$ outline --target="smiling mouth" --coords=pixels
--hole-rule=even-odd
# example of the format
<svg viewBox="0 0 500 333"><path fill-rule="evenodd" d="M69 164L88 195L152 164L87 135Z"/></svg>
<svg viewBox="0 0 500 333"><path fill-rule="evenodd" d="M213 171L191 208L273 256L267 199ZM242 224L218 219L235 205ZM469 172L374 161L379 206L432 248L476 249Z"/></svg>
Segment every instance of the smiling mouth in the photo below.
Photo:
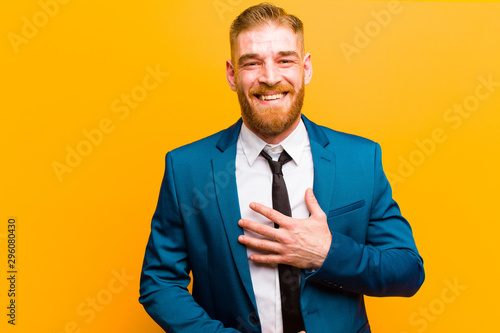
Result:
<svg viewBox="0 0 500 333"><path fill-rule="evenodd" d="M259 100L266 101L278 100L284 98L288 93L289 92L286 92L282 93L265 95L259 95L257 94L255 95Z"/></svg>

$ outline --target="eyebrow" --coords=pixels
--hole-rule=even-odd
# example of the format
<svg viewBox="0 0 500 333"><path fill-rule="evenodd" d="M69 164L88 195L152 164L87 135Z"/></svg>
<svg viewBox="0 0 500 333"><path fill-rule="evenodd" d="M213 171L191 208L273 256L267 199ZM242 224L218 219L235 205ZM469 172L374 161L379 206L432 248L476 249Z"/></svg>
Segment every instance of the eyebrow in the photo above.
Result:
<svg viewBox="0 0 500 333"><path fill-rule="evenodd" d="M298 53L295 51L282 51L278 53L280 54L278 55L283 56L294 56L298 58L300 58Z"/></svg>
<svg viewBox="0 0 500 333"><path fill-rule="evenodd" d="M246 60L254 58L257 58L258 55L255 53L249 53L242 55L238 60L238 65L242 65Z"/></svg>
<svg viewBox="0 0 500 333"><path fill-rule="evenodd" d="M258 58L258 54L254 53L246 53L248 54L243 54L238 60L238 65L242 65L246 60L254 58ZM281 51L277 53L280 56L293 56L299 58L300 58L298 53L295 51Z"/></svg>

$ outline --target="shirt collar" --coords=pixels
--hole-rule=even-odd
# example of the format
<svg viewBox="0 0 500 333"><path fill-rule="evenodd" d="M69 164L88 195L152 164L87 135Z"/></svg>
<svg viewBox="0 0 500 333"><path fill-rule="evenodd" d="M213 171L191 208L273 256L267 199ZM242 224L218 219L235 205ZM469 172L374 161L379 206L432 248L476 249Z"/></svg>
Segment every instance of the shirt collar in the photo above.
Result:
<svg viewBox="0 0 500 333"><path fill-rule="evenodd" d="M240 132L240 139L243 151L250 166L255 162L260 153L264 148L269 149L281 146L292 158L295 163L299 164L304 149L309 143L308 133L301 118L299 125L293 132L279 144L273 145L268 144L254 133L243 123Z"/></svg>

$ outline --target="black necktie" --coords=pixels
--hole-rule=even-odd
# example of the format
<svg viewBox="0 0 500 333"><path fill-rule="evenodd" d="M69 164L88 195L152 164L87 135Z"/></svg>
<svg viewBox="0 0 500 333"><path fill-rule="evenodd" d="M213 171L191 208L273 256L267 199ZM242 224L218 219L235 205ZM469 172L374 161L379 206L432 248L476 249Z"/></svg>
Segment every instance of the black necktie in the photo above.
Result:
<svg viewBox="0 0 500 333"><path fill-rule="evenodd" d="M299 268L283 264L278 265L280 285L283 326L283 333L296 333L305 330L300 308L300 270ZM291 216L291 209L287 190L282 171L282 166L293 159L284 150L278 160L274 161L266 152L262 151L261 155L268 161L273 174L272 191L273 208L285 215ZM275 228L279 227L276 223Z"/></svg>

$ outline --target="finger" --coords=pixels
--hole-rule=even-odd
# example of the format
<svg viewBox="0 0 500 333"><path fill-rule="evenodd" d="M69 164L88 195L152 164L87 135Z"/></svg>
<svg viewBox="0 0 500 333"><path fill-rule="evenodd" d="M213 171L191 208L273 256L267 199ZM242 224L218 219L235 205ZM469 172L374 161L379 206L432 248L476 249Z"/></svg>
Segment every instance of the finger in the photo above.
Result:
<svg viewBox="0 0 500 333"><path fill-rule="evenodd" d="M238 241L242 244L248 247L258 250L270 252L279 253L282 249L282 245L279 243L270 240L264 239L260 239L243 235L242 235L238 237Z"/></svg>
<svg viewBox="0 0 500 333"><path fill-rule="evenodd" d="M283 256L281 255L276 254L260 255L253 254L248 258L251 260L258 263L275 264L286 263Z"/></svg>
<svg viewBox="0 0 500 333"><path fill-rule="evenodd" d="M251 204L250 202L250 208L256 212L264 216L270 220L274 222L280 226L286 227L286 222L287 216L286 216L279 212L271 208L266 206L259 203L252 202Z"/></svg>
<svg viewBox="0 0 500 333"><path fill-rule="evenodd" d="M266 225L249 220L243 219L241 219L238 223L239 226L246 229L267 237L273 239L277 239L277 234L276 236L277 229L274 228Z"/></svg>
<svg viewBox="0 0 500 333"><path fill-rule="evenodd" d="M305 193L305 201L308 209L312 216L324 215L325 214L321 208L311 188L308 188Z"/></svg>

